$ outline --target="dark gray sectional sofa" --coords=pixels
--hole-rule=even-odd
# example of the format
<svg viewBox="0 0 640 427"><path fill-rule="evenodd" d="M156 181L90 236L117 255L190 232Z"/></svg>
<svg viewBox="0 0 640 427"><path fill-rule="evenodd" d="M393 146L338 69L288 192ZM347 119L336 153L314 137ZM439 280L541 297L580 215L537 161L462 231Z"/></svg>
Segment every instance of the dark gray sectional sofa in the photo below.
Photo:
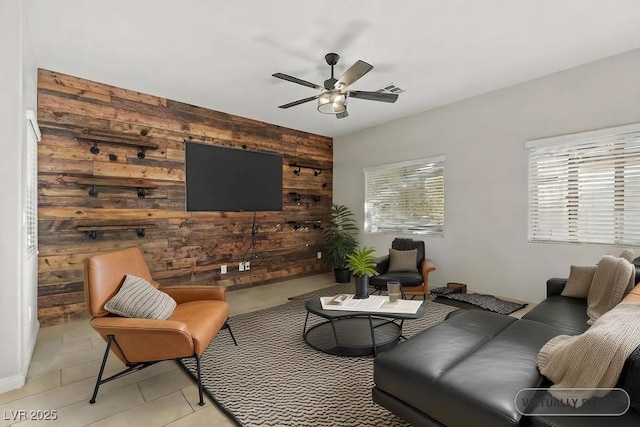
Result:
<svg viewBox="0 0 640 427"><path fill-rule="evenodd" d="M586 300L565 297L560 295L566 279L550 279L547 283L547 298L521 319L480 310L471 310L455 316L415 336L376 358L374 362L374 386L372 396L374 401L415 426L615 426L640 426L640 413L632 408L621 417L524 416L516 409L515 396L523 388L546 387L550 385L537 369L537 355L541 347L551 338L560 334L575 335L587 330ZM628 372L628 359L623 372L637 385L640 381L640 371ZM636 284L640 279L640 272L636 272Z"/></svg>

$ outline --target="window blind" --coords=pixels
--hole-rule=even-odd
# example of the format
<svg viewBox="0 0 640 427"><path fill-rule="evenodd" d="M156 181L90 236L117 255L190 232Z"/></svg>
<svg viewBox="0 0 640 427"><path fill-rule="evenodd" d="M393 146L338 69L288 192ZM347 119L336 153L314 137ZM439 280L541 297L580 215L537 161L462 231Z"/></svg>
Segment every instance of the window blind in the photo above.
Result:
<svg viewBox="0 0 640 427"><path fill-rule="evenodd" d="M364 229L366 233L426 234L442 236L444 225L444 156L412 161L365 168L365 220Z"/></svg>
<svg viewBox="0 0 640 427"><path fill-rule="evenodd" d="M529 241L636 245L640 244L640 124L636 124L527 142L529 157Z"/></svg>

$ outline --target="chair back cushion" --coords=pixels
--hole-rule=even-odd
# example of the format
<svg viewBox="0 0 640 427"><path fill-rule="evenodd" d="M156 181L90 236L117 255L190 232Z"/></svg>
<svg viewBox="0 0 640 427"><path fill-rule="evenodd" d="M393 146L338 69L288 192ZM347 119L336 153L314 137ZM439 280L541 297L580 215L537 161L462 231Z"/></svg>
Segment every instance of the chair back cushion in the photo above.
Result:
<svg viewBox="0 0 640 427"><path fill-rule="evenodd" d="M85 277L84 282L86 307L90 315L94 317L103 317L110 313L104 309L105 303L111 299L118 291L124 280L126 275L130 274L145 279L155 287L159 286L152 278L142 253L138 247L131 248L109 253L93 256L89 258L85 266Z"/></svg>
<svg viewBox="0 0 640 427"><path fill-rule="evenodd" d="M408 250L417 249L417 253L416 266L417 270L420 271L420 265L426 257L424 241L402 238L395 238L392 242L392 249L399 250Z"/></svg>
<svg viewBox="0 0 640 427"><path fill-rule="evenodd" d="M416 267L416 263L417 249L405 250L396 250L390 247L389 252L389 266L387 272L418 272Z"/></svg>

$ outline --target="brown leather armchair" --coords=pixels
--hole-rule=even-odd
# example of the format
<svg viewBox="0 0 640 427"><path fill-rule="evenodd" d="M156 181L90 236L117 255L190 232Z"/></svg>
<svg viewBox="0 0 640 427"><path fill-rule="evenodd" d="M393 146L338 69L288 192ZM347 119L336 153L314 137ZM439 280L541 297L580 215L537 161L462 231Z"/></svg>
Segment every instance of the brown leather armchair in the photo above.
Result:
<svg viewBox="0 0 640 427"><path fill-rule="evenodd" d="M369 278L369 284L373 286L379 292L386 290L387 282L392 281L400 281L403 298L409 294L412 298L420 294L424 300L429 292L429 273L436 270L436 266L431 259L426 258L425 245L423 241L409 239L397 238L393 240L391 248L397 250L417 250L416 270L408 272L403 271L399 272L389 272L390 260L389 254L376 259L376 269L380 275Z"/></svg>
<svg viewBox="0 0 640 427"><path fill-rule="evenodd" d="M108 342L90 404L95 402L100 385L134 371L138 371L159 361L194 357L196 361L197 377L200 405L204 405L203 394L200 371L200 357L210 343L221 329L228 328L235 344L236 341L227 323L229 312L225 289L217 286L162 286L153 280L140 249L134 247L120 251L93 256L86 262L84 286L87 310L92 317L91 326ZM144 279L160 290L171 296L177 304L172 314L165 320L120 317L105 310L104 306L118 291L127 273ZM103 380L103 374L110 350L128 367L124 370Z"/></svg>

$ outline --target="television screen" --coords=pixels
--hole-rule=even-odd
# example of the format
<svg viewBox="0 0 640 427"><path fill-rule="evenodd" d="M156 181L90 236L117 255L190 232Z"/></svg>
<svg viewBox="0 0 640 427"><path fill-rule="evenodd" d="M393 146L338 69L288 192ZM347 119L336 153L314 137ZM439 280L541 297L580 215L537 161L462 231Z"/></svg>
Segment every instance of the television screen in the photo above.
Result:
<svg viewBox="0 0 640 427"><path fill-rule="evenodd" d="M186 211L281 211L283 202L282 193L283 159L282 155L211 145L185 140L186 198Z"/></svg>

